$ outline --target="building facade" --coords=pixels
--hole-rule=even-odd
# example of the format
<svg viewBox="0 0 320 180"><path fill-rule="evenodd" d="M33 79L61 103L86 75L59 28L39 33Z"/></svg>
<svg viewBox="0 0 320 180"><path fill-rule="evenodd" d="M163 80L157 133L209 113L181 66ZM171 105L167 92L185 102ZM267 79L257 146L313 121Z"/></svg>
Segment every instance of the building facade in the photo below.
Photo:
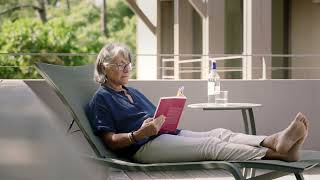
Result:
<svg viewBox="0 0 320 180"><path fill-rule="evenodd" d="M320 21L316 19L320 16L320 2L316 0L189 0L139 0L135 1L127 0L138 16L137 29L137 79L206 79L208 72L209 60L215 59L218 63L219 72L223 78L230 79L320 79L320 53Z"/></svg>

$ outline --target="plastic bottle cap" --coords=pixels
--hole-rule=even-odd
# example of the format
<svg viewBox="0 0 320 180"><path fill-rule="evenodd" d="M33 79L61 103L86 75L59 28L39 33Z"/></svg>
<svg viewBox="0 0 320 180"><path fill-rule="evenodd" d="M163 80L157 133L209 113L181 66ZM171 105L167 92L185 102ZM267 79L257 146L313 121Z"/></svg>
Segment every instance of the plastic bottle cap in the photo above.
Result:
<svg viewBox="0 0 320 180"><path fill-rule="evenodd" d="M216 69L216 62L212 62L212 69Z"/></svg>

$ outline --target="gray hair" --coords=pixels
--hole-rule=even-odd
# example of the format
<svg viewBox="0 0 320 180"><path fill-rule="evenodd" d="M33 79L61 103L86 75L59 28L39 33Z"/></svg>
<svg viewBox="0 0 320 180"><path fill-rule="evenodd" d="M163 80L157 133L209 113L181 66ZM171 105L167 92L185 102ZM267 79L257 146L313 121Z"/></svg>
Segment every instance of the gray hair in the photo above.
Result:
<svg viewBox="0 0 320 180"><path fill-rule="evenodd" d="M115 57L121 54L123 57L127 59L131 62L131 54L129 50L126 46L120 44L112 43L111 44L105 45L100 51L97 57L95 65L94 77L95 81L101 84L105 83L107 80L107 78L104 69L102 68L107 62L107 64L113 61Z"/></svg>

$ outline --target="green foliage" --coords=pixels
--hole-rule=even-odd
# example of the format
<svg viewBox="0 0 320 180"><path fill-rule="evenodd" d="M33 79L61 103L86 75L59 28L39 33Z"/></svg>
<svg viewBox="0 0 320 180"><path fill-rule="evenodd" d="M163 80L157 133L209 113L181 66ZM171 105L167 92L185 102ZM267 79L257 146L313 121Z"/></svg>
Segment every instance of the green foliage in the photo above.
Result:
<svg viewBox="0 0 320 180"><path fill-rule="evenodd" d="M37 16L36 11L35 11L30 8L26 8L16 11L12 11L6 14L4 14L1 16L0 17L0 25L1 23L1 22L6 20L7 19L14 21L20 18L24 17ZM33 0L0 0L0 12L2 12L18 5L30 5L34 4Z"/></svg>
<svg viewBox="0 0 320 180"><path fill-rule="evenodd" d="M2 18L0 26L0 53L53 53L42 55L19 55L15 56L0 54L0 78L39 78L39 74L31 67L36 62L40 61L54 64L73 65L80 65L95 61L95 56L83 56L83 53L97 54L104 44L112 42L119 42L127 45L135 53L135 37L136 20L134 14L122 0L108 0L107 9L107 25L108 37L104 37L100 31L100 8L90 2L85 0L74 2L71 7L70 12L65 9L53 6L47 6L48 23L43 24L37 16L26 16L22 17L16 16L14 20L10 17ZM58 55L55 53L82 53L75 56L64 56ZM31 14L32 9L27 10L29 11L24 10L24 14Z"/></svg>

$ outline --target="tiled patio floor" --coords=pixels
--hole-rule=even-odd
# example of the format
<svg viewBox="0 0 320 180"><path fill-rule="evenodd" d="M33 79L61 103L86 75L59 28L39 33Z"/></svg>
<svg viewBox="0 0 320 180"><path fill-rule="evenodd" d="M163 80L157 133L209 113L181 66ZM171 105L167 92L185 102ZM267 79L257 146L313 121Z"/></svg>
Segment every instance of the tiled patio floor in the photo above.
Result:
<svg viewBox="0 0 320 180"><path fill-rule="evenodd" d="M149 180L153 179L164 180L204 180L219 179L232 180L234 179L228 172L220 170L200 170L178 171L167 171L145 172L130 172L118 170L113 169L115 170L110 170L107 180ZM320 178L320 168L319 166L317 167L312 169L304 173L304 178L307 180L319 180ZM277 179L279 180L288 180L295 179L295 175L290 175L279 178ZM266 173L267 171L258 170L257 173L258 174Z"/></svg>

